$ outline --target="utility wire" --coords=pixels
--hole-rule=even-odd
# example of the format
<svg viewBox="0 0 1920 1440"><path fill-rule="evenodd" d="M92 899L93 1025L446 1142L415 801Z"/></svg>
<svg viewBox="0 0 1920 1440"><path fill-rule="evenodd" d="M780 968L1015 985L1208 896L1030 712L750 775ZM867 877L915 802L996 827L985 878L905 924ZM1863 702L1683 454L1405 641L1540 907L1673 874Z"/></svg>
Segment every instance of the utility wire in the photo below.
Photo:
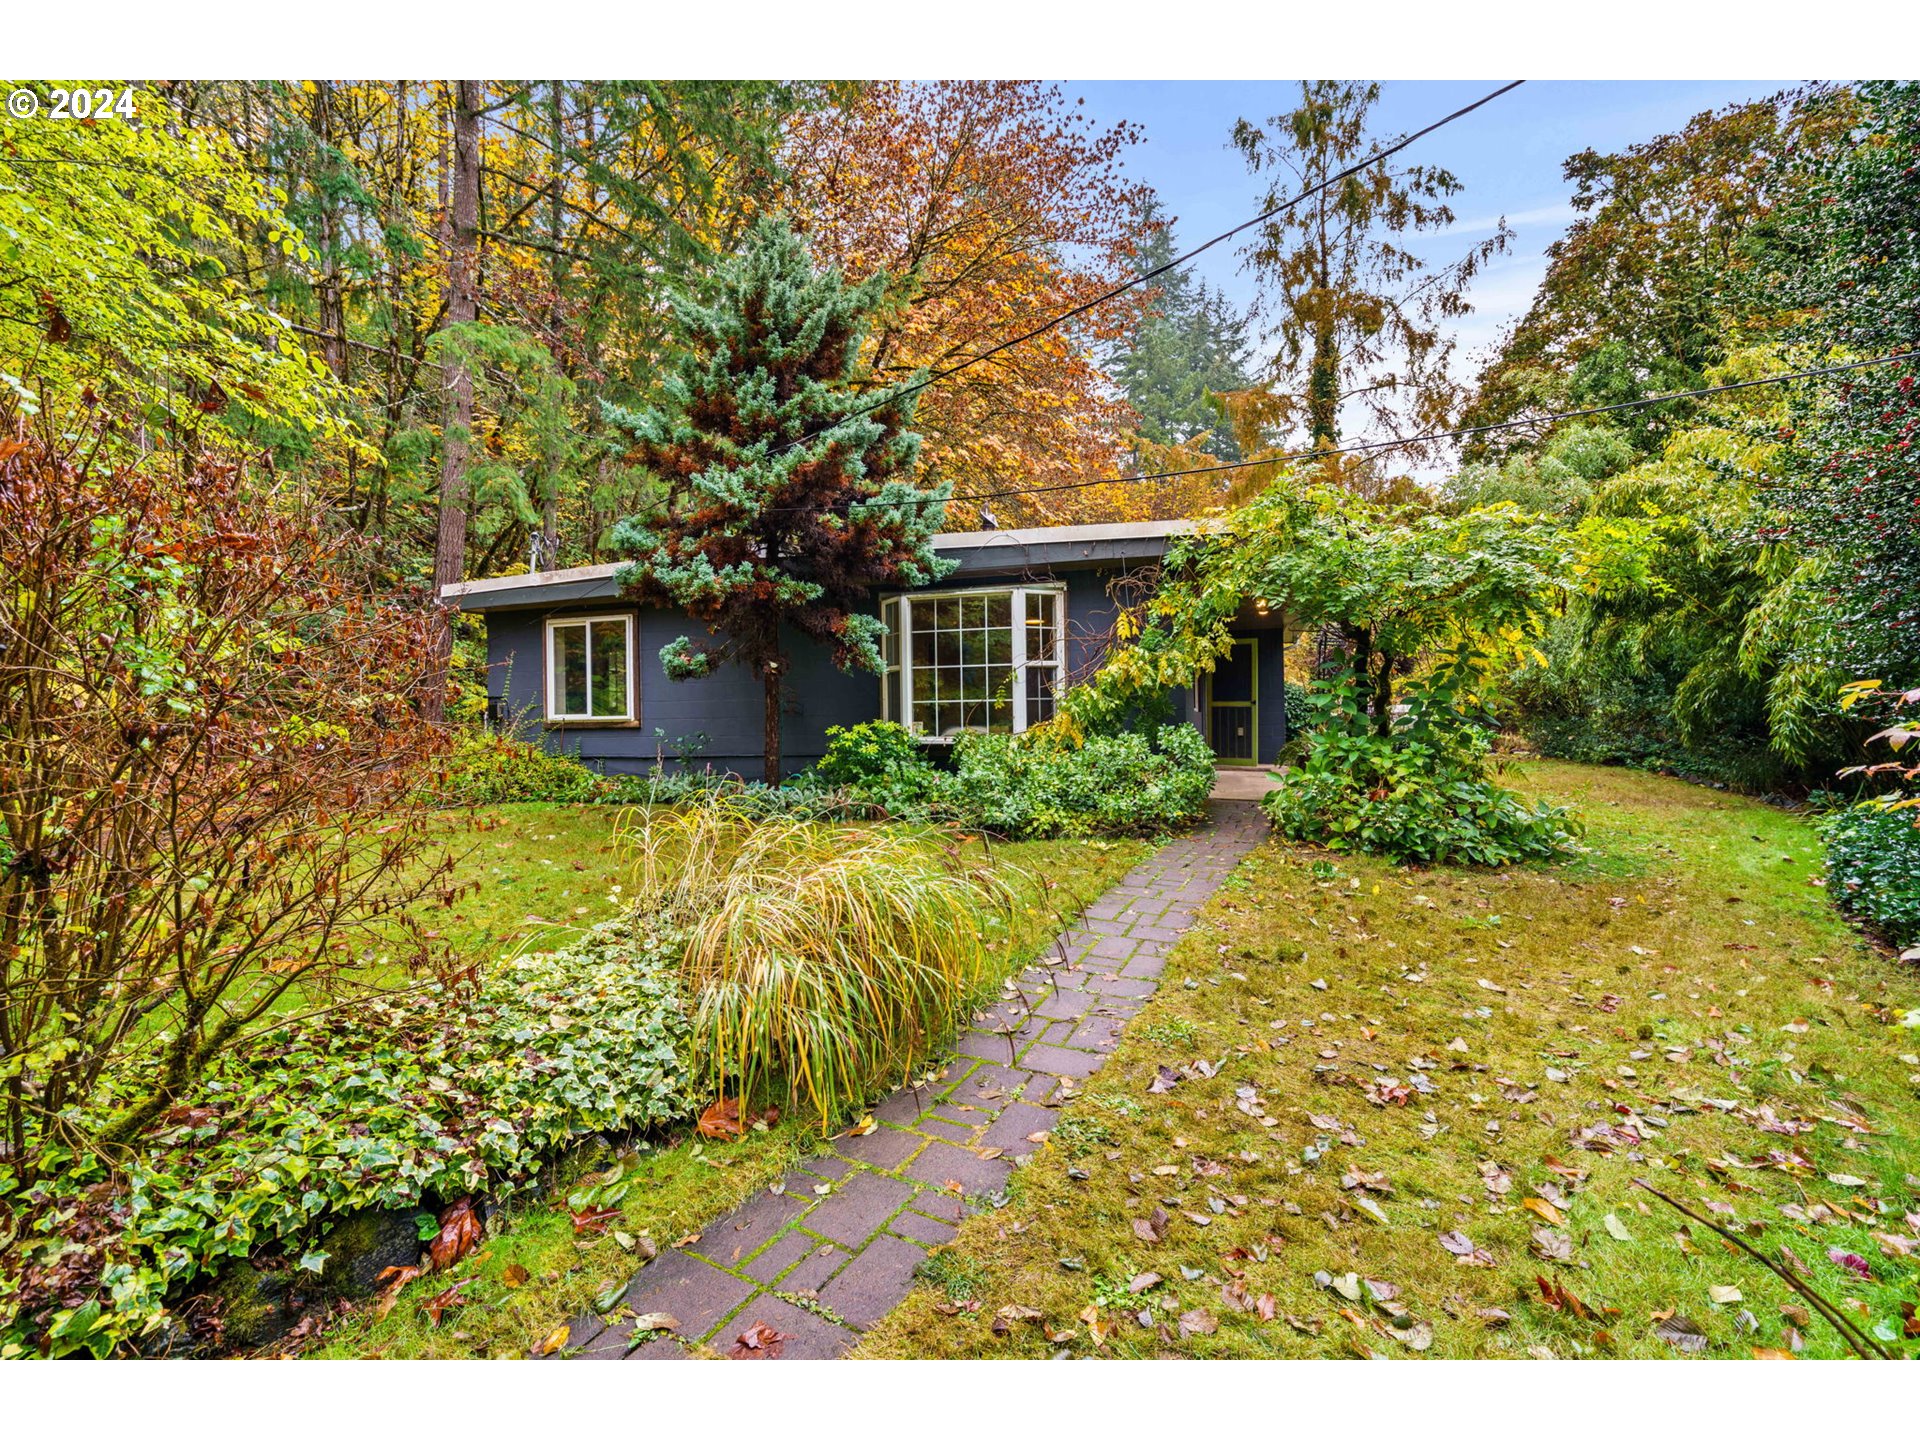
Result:
<svg viewBox="0 0 1920 1440"><path fill-rule="evenodd" d="M1904 352L1759 378L1650 396L1639 399L1452 430L1432 431L1413 436L1364 442L1333 448L1283 452L1254 459L1161 472L1088 479L951 496L940 502L931 497L899 503L935 503L970 504L978 501L1070 491L1104 485L1135 484L1238 471L1295 460L1313 460L1471 437L1632 410L1679 400L1694 399L1803 379L1814 378L1916 359L1914 352Z"/></svg>
<svg viewBox="0 0 1920 1440"><path fill-rule="evenodd" d="M1514 80L1358 161L1281 203L1209 239L1181 255L1093 297L1027 331L1000 342L964 360L932 372L918 380L889 391L865 405L836 418L835 424L887 407L1055 329L1124 294L1181 267L1212 248L1297 207L1305 201L1387 159L1420 140L1519 87L1526 82ZM771 453L779 454L819 437L820 431L791 439Z"/></svg>

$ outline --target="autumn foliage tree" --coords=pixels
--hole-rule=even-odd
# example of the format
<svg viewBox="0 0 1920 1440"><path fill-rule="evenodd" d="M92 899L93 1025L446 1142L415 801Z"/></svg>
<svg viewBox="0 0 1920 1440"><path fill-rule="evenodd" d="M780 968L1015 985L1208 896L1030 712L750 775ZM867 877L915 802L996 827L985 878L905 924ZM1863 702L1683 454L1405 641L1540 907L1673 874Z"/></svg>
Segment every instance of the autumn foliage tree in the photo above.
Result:
<svg viewBox="0 0 1920 1440"><path fill-rule="evenodd" d="M1121 172L1123 155L1140 137L1136 127L1092 123L1055 87L1023 81L869 85L839 106L800 113L791 121L784 158L790 172L787 203L820 262L838 265L851 280L888 276L868 334L868 387L896 386L917 372L949 370L1131 278L1131 259L1144 233L1146 187ZM1121 474L1134 426L1131 407L1115 394L1098 361L1103 350L1125 340L1142 310L1138 293L1099 306L1076 322L1001 353L926 390L916 414L930 471L962 497L1008 488ZM1000 512L1046 524L1097 518L1125 488L1098 488L993 501Z"/></svg>
<svg viewBox="0 0 1920 1440"><path fill-rule="evenodd" d="M1793 209L1807 187L1806 167L1843 150L1854 107L1846 93L1819 86L1702 113L1677 130L1607 154L1589 149L1567 158L1563 168L1576 218L1546 251L1548 269L1531 304L1482 373L1466 424L1500 423L1564 409L1632 401L1665 391L1693 388L1730 350L1779 328L1737 277L1754 262L1754 240L1773 229L1797 251L1820 229ZM1677 401L1624 413L1614 419L1640 456L1654 453L1699 410L1693 402ZM1467 447L1470 459L1538 446L1549 426L1478 438Z"/></svg>
<svg viewBox="0 0 1920 1440"><path fill-rule="evenodd" d="M445 741L415 708L429 650L430 621L420 607L375 599L358 580L357 543L257 500L237 467L198 462L184 483L166 461L116 468L17 432L0 449L0 767L0 1195L77 1148L117 1155L145 1136L222 1050L261 1026L318 1005L329 981L366 960L361 946L395 946L416 926L404 908L442 882L426 855L429 817L420 789Z"/></svg>
<svg viewBox="0 0 1920 1440"><path fill-rule="evenodd" d="M871 602L874 586L926 584L953 568L930 549L951 488L920 489L910 480L920 452L911 396L863 398L857 387L867 322L885 293L884 273L849 287L837 270L816 271L803 240L779 217L758 221L705 304L685 297L678 308L685 341L660 408L609 414L633 438L629 458L661 487L661 504L616 526L614 542L635 560L620 575L635 592L707 624L709 639L680 636L661 651L669 676L682 679L708 674L723 661L746 664L765 685L765 780L776 785L781 777L780 716L789 630L829 646L840 668L880 671L882 627Z"/></svg>
<svg viewBox="0 0 1920 1440"><path fill-rule="evenodd" d="M1278 342L1266 383L1239 412L1248 436L1300 429L1314 448L1332 448L1340 439L1342 411L1359 410L1383 433L1415 433L1446 428L1465 396L1450 372L1450 322L1471 310L1466 293L1477 274L1512 238L1504 223L1451 262L1434 266L1408 246L1412 236L1453 226L1451 199L1464 189L1459 179L1444 167L1377 161L1346 178L1330 183L1377 145L1368 120L1381 90L1377 83L1301 82L1300 105L1263 122L1241 119L1231 140L1254 174L1270 177L1260 206L1276 210L1297 193L1315 190L1309 198L1264 222L1245 253L1263 288L1258 313L1271 321L1270 337Z"/></svg>

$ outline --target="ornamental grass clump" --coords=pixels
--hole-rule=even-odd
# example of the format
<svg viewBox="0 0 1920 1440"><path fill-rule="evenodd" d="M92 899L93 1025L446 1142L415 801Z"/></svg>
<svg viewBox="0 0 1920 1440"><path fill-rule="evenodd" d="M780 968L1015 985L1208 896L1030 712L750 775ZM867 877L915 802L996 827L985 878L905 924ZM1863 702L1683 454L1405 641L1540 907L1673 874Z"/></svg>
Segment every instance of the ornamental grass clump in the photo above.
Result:
<svg viewBox="0 0 1920 1440"><path fill-rule="evenodd" d="M681 972L693 1018L692 1060L710 1092L783 1101L812 1112L824 1127L879 1088L902 1079L952 1030L980 995L989 953L981 917L992 909L1012 909L1006 884L932 832L803 822L768 826L723 803L660 814L632 832L637 913L683 943Z"/></svg>

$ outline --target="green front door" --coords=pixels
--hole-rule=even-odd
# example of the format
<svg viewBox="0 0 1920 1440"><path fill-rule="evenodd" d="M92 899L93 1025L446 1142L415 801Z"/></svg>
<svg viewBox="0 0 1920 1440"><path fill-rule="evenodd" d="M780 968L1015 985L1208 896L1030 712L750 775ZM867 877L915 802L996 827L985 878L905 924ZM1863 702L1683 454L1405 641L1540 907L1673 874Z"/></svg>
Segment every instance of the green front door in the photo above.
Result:
<svg viewBox="0 0 1920 1440"><path fill-rule="evenodd" d="M1204 684L1206 734L1218 761L1223 764L1258 764L1258 662L1256 641L1235 641L1229 653L1220 660Z"/></svg>

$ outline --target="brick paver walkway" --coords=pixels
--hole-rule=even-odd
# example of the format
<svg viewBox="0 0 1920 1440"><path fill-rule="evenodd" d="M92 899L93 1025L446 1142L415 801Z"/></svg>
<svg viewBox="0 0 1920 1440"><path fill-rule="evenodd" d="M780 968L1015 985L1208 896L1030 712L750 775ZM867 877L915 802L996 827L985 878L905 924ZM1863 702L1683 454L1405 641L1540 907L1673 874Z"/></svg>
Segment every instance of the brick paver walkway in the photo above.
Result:
<svg viewBox="0 0 1920 1440"><path fill-rule="evenodd" d="M787 1174L781 1193L763 1192L705 1230L695 1245L666 1252L640 1272L624 1296L634 1313L667 1312L679 1321L678 1338L656 1338L628 1352L631 1321L610 1325L595 1315L574 1320L567 1349L581 1358L684 1358L683 1342L707 1341L722 1354L756 1321L788 1336L779 1358L838 1358L904 1298L927 1251L949 1239L965 1212L965 1200L1000 1191L1018 1158L1034 1150L1081 1082L1101 1067L1127 1021L1153 992L1175 942L1233 866L1266 835L1266 821L1252 804L1215 802L1204 826L1158 850L1091 906L1048 955L1017 977L1022 1000L1004 999L983 1012L957 1042L957 1057L937 1083L898 1092L873 1111L878 1127L866 1135L843 1135L832 1149Z"/></svg>

